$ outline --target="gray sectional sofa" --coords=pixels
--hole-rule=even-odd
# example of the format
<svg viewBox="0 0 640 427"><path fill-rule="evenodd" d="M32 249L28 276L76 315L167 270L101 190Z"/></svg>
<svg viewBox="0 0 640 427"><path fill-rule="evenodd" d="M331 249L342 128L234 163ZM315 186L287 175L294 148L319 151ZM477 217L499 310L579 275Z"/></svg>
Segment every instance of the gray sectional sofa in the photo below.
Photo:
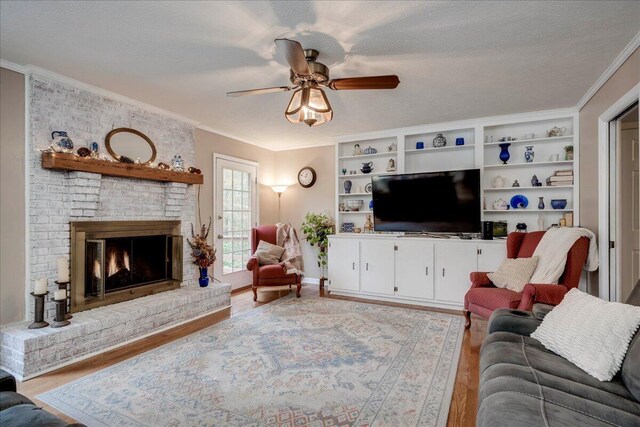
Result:
<svg viewBox="0 0 640 427"><path fill-rule="evenodd" d="M610 382L602 382L592 377L564 358L546 349L536 340L529 336L541 322L542 315L535 317L533 313L502 309L494 312L489 321L489 334L481 347L480 364L479 406L477 417L477 427L518 426L572 426L640 426L640 331L636 333L631 342L620 373Z"/></svg>

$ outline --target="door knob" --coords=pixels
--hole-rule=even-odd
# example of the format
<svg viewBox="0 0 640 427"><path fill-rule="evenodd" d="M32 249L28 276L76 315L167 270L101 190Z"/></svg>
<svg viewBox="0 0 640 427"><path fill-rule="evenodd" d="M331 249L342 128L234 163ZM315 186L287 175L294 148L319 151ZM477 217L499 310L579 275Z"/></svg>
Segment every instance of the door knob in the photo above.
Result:
<svg viewBox="0 0 640 427"><path fill-rule="evenodd" d="M223 235L219 234L217 236L218 239L223 239Z"/></svg>
<svg viewBox="0 0 640 427"><path fill-rule="evenodd" d="M224 218L220 215L218 215L217 218L218 220L222 220Z"/></svg>

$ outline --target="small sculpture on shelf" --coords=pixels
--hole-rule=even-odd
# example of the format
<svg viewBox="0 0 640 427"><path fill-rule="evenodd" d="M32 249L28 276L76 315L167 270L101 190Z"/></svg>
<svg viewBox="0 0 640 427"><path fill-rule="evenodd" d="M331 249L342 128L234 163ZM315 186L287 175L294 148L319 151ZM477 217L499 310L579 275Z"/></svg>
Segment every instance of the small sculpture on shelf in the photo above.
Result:
<svg viewBox="0 0 640 427"><path fill-rule="evenodd" d="M353 156L359 156L363 154L362 148L361 150L359 143L354 145Z"/></svg>
<svg viewBox="0 0 640 427"><path fill-rule="evenodd" d="M517 179L515 180L514 181L512 185L512 187L520 187L520 184Z"/></svg>
<svg viewBox="0 0 640 427"><path fill-rule="evenodd" d="M536 175L534 174L531 179L531 186L534 187L539 186L540 183Z"/></svg>
<svg viewBox="0 0 640 427"><path fill-rule="evenodd" d="M538 231L544 231L544 217L542 213L540 213L538 217L537 224L538 222Z"/></svg>
<svg viewBox="0 0 640 427"><path fill-rule="evenodd" d="M372 233L373 231L373 223L371 219L371 215L369 214L367 214L366 220L364 224L363 229L364 233Z"/></svg>
<svg viewBox="0 0 640 427"><path fill-rule="evenodd" d="M550 137L559 137L563 136L566 131L566 127L553 127L553 128L547 131L547 136Z"/></svg>
<svg viewBox="0 0 640 427"><path fill-rule="evenodd" d="M388 146L388 150L389 152L393 152L397 151L397 144L398 143L394 142L392 144Z"/></svg>

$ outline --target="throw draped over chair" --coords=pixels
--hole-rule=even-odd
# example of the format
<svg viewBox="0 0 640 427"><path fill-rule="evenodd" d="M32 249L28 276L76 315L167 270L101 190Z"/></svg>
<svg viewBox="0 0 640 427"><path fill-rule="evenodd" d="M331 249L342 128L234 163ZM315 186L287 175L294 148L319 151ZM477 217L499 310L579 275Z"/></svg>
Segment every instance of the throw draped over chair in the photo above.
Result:
<svg viewBox="0 0 640 427"><path fill-rule="evenodd" d="M248 262L246 268L253 273L252 289L254 294L253 300L257 302L257 288L263 286L273 286L296 285L296 296L300 297L301 284L302 276L295 274L287 274L284 265L280 264L268 265L259 265L257 258L252 256ZM252 254L254 254L260 241L264 241L276 245L277 241L276 235L277 225L264 225L252 229Z"/></svg>
<svg viewBox="0 0 640 427"><path fill-rule="evenodd" d="M488 319L495 309L507 308L530 311L534 303L541 303L553 305L558 305L569 290L578 286L583 266L588 256L589 241L588 237L581 237L574 244L568 253L564 272L557 284L526 284L522 292L517 292L507 289L495 287L488 277L486 272L474 272L470 274L471 287L465 296L464 302L466 322L466 329L471 325L471 312ZM507 238L507 258L527 258L532 256L545 231L537 231L526 233L511 232Z"/></svg>

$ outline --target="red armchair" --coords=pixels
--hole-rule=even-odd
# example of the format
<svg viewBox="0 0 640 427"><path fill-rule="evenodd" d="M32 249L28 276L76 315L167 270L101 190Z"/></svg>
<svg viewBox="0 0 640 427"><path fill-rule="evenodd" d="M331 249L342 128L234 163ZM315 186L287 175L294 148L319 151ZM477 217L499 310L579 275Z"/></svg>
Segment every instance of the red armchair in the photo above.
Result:
<svg viewBox="0 0 640 427"><path fill-rule="evenodd" d="M588 255L589 239L582 237L573 244L568 254L564 272L560 278L558 284L526 284L522 292L495 287L488 277L486 272L474 272L470 274L471 287L465 296L464 300L466 323L465 327L470 328L472 313L488 318L495 309L508 308L530 311L534 303L541 303L553 305L558 305L569 290L578 286L583 266ZM545 232L541 231L526 233L510 233L507 238L507 258L524 258L531 257Z"/></svg>
<svg viewBox="0 0 640 427"><path fill-rule="evenodd" d="M261 286L271 286L296 285L296 296L300 297L301 284L302 276L295 274L286 274L286 270L283 264L266 265L260 266L257 259L253 255L247 263L246 269L253 272L253 277L252 288L254 295L253 301L257 301L257 288ZM272 244L276 244L276 235L277 225L267 225L257 227L252 229L252 255L256 250L258 245L261 240Z"/></svg>

